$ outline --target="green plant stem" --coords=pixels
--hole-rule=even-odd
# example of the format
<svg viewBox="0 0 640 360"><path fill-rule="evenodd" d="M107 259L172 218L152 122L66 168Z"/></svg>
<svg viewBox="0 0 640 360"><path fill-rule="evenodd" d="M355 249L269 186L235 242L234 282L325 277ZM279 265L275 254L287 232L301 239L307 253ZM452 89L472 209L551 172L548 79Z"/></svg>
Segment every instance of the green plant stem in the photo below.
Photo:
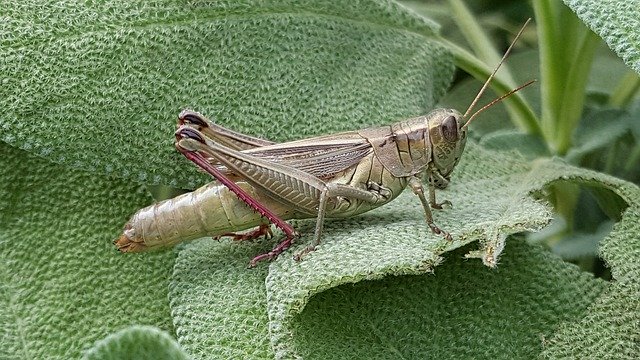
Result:
<svg viewBox="0 0 640 360"><path fill-rule="evenodd" d="M467 41L476 56L487 64L497 64L501 61L502 56L492 43L484 30L476 20L477 17L473 15L464 2L460 0L448 0L449 5L453 19ZM503 64L501 70L501 77L504 82L508 84L510 88L515 88L516 84L511 74L507 64Z"/></svg>
<svg viewBox="0 0 640 360"><path fill-rule="evenodd" d="M541 135L542 131L537 117L530 106L519 93L517 93L504 100L505 105L512 121L519 129L533 135ZM493 70L468 51L457 45L447 40L441 38L440 41L453 53L455 65L462 69L480 81L484 81L489 77ZM505 93L513 89L502 77L496 76L493 80L490 86L498 93Z"/></svg>
<svg viewBox="0 0 640 360"><path fill-rule="evenodd" d="M551 0L538 0L533 2L534 11L537 19L539 44L542 103L542 132L545 140L552 153L563 155L568 151L571 145L571 137L582 115L582 109L584 104L586 84L593 60L595 49L600 39L595 34L586 28L568 8L559 1Z"/></svg>
<svg viewBox="0 0 640 360"><path fill-rule="evenodd" d="M598 37L584 26L577 18L562 2L555 0L534 0L533 5L537 25L540 63L541 89L541 123L543 138L552 154L565 155L570 148L572 136L582 116L587 81L598 41ZM578 185L567 183L557 183L550 187L551 196L556 212L566 220L566 234L573 232L575 211L580 191Z"/></svg>
<svg viewBox="0 0 640 360"><path fill-rule="evenodd" d="M553 86L554 80L559 78L563 70L561 67L562 63L554 63L553 59L559 58L558 53L561 46L556 46L555 41L558 37L556 28L553 22L558 16L558 9L553 2L545 0L532 2L536 19L538 34L540 66L540 74L541 80L540 87L542 102L541 116L542 134L548 146L552 152L555 152L552 141L555 126L553 122L555 112L558 112L554 110L560 106L556 105L560 98L560 90L557 86Z"/></svg>
<svg viewBox="0 0 640 360"><path fill-rule="evenodd" d="M627 173L631 171L636 164L640 161L640 144L636 144L636 145L629 156L628 155L627 160L624 169Z"/></svg>

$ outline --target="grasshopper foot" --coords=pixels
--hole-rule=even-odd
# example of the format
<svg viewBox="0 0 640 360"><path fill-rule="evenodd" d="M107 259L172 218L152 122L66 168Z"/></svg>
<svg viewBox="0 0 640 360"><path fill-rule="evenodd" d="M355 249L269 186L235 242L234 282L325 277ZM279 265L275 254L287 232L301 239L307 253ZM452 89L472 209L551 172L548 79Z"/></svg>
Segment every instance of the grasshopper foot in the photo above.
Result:
<svg viewBox="0 0 640 360"><path fill-rule="evenodd" d="M454 240L453 239L450 233L441 229L434 224L432 223L430 224L428 224L433 233L440 235L442 235L446 240L450 242Z"/></svg>
<svg viewBox="0 0 640 360"><path fill-rule="evenodd" d="M431 207L439 210L445 208L443 207L447 207L451 208L452 207L452 203L450 201L446 200L440 203L435 202L430 204Z"/></svg>
<svg viewBox="0 0 640 360"><path fill-rule="evenodd" d="M256 266L258 262L265 260L269 261L274 259L280 254L291 246L295 240L299 235L296 231L293 235L289 235L282 241L274 247L271 251L267 253L261 254L253 258L249 263L248 267L252 268Z"/></svg>

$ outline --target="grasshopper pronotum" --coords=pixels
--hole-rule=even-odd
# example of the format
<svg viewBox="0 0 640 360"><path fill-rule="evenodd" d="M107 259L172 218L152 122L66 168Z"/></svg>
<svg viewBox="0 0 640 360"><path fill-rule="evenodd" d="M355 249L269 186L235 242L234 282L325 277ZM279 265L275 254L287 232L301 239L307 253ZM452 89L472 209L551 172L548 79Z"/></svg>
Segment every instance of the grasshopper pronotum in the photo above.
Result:
<svg viewBox="0 0 640 360"><path fill-rule="evenodd" d="M123 233L114 243L122 252L138 252L205 236L232 236L236 239L247 239L271 235L271 230L265 219L283 231L286 237L269 252L255 257L250 262L251 267L263 259L272 259L288 248L299 235L284 219L317 217L314 240L301 254L314 250L319 243L325 217L339 218L357 215L378 207L394 199L408 186L420 198L428 226L433 232L451 240L451 235L437 226L433 220L431 208L440 209L442 204L436 202L435 188L445 188L449 182L450 175L459 161L465 146L468 126L475 116L490 106L532 83L531 81L494 100L474 113L468 116L526 26L527 21L464 114L452 109L436 109L426 115L385 126L322 136L279 144L232 131L210 122L200 114L186 110L180 113L175 146L185 156L218 180L194 191L139 210L125 226ZM421 180L424 176L429 179L427 200ZM258 226L255 230L245 234L231 233Z"/></svg>

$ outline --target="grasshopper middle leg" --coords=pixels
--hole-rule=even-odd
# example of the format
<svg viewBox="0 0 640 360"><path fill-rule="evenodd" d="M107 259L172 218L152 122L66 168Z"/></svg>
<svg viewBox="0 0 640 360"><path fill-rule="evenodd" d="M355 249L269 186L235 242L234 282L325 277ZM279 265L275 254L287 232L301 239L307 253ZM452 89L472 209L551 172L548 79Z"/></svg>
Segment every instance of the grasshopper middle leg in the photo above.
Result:
<svg viewBox="0 0 640 360"><path fill-rule="evenodd" d="M320 242L326 211L326 206L329 198L340 199L338 198L355 199L367 202L374 203L386 197L379 193L384 191L380 186L373 191L368 191L349 185L329 183L324 191L322 191L318 208L318 212L313 242L303 250L294 256L294 260L301 260L303 256L314 250Z"/></svg>

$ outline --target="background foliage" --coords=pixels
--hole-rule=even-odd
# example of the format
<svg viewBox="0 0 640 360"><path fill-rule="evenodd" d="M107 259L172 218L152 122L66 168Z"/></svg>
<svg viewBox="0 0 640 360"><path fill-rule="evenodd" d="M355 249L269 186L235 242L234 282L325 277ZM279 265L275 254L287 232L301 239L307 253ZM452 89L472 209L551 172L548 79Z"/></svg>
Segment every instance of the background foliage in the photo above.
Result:
<svg viewBox="0 0 640 360"><path fill-rule="evenodd" d="M443 25L442 34L455 56L457 65L479 80L459 75L452 89L440 103L446 106L462 108L475 96L476 90L502 54L493 44L498 43L504 49L511 40L510 36L530 15L535 17L514 55L505 64L494 87L498 93L486 96L486 101L530 79L539 79L539 85L524 90L517 104L495 107L485 112L473 125L474 133L482 145L489 148L516 151L531 159L554 156L563 158L569 163L615 175L638 184L640 180L640 148L638 127L640 114L640 78L637 73L640 62L640 41L633 25L638 25L636 1L619 5L615 2L567 1L570 8L557 1L533 1L530 8L517 1L488 2L476 1L467 3L457 0L441 2L407 2L412 8L433 18ZM607 278L607 270L597 258L597 243L609 232L614 221L619 220L620 201L609 193L568 183L557 184L548 187L548 196L556 211L554 222L544 232L531 236L532 241L546 243L565 259L578 263L586 270ZM606 39L606 44L596 34Z"/></svg>
<svg viewBox="0 0 640 360"><path fill-rule="evenodd" d="M0 7L0 72L2 76L0 130L0 244L1 358L10 358L262 358L359 358L492 357L637 357L640 352L640 267L640 193L638 181L638 63L640 6L618 6L617 2L566 1L572 10L555 1L534 1L531 8L519 2L473 2L471 12L462 1L406 4L442 24L442 28L398 4L384 1L346 2L174 2L85 3L4 1ZM484 113L473 125L474 138L454 175L452 186L438 195L454 202L454 208L435 213L437 223L454 233L456 240L450 244L426 231L417 200L407 192L390 205L357 218L328 222L322 246L299 264L286 255L250 271L245 268L250 257L273 246L269 243L236 243L203 239L164 252L123 256L110 245L129 215L152 201L145 188L152 183L186 187L208 181L173 150L171 137L177 112L184 107L197 108L228 127L279 141L394 121L428 111L444 93L453 75L453 64L482 80L489 74L510 37L532 11L538 17L493 87L499 94L535 76L541 84ZM460 72L440 104L464 110L480 86ZM611 281L593 277L532 242L541 242ZM551 227L535 236L507 235L540 228L552 218L550 204L556 209ZM311 233L313 220L294 224L304 233ZM612 52L583 23L605 39Z"/></svg>

